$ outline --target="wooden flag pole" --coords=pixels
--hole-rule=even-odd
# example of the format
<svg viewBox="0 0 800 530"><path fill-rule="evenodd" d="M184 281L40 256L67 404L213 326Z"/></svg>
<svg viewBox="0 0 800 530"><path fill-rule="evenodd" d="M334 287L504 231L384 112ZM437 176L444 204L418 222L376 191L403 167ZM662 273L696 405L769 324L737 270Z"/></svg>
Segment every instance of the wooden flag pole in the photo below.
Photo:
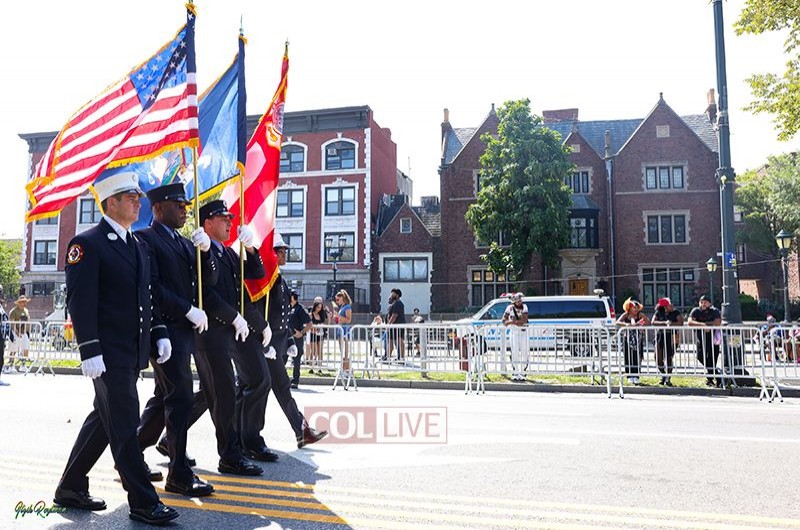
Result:
<svg viewBox="0 0 800 530"><path fill-rule="evenodd" d="M199 203L199 192L198 171L197 160L198 156L197 147L193 146L192 150L193 156L193 178L194 200L194 217L196 228L200 228ZM199 247L195 247L196 251L197 282L198 290L198 306L202 311L203 307L202 276L202 265L201 252Z"/></svg>

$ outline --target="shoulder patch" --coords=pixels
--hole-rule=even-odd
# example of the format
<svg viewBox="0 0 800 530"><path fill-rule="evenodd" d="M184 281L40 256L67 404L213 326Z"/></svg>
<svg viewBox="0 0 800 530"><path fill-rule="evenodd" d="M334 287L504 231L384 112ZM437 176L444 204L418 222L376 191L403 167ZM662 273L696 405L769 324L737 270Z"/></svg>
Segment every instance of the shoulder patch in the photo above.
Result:
<svg viewBox="0 0 800 530"><path fill-rule="evenodd" d="M69 248L67 254L67 264L73 265L79 263L82 259L84 255L84 251L81 245L74 242Z"/></svg>

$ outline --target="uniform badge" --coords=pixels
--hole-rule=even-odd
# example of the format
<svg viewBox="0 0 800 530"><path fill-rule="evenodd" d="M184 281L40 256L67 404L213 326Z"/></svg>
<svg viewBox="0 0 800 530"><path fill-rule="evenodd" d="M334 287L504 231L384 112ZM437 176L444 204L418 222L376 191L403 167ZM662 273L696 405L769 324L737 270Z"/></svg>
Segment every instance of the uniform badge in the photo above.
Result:
<svg viewBox="0 0 800 530"><path fill-rule="evenodd" d="M107 238L111 241L115 241L119 238L116 233L112 232L111 232L107 234Z"/></svg>
<svg viewBox="0 0 800 530"><path fill-rule="evenodd" d="M80 244L72 244L69 248L67 254L67 263L71 265L79 263L82 259L84 255L84 250Z"/></svg>

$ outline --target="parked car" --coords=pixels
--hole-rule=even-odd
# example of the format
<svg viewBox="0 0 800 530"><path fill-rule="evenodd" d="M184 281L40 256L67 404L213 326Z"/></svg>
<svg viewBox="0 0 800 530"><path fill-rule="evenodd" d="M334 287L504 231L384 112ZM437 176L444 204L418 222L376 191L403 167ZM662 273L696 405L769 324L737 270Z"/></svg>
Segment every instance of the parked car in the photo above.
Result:
<svg viewBox="0 0 800 530"><path fill-rule="evenodd" d="M522 299L528 310L528 336L532 348L552 348L562 345L566 346L573 355L583 356L590 355L592 330L580 328L592 328L613 326L616 318L614 310L607 296L529 296ZM500 348L502 341L502 316L511 302L508 297L500 297L489 302L471 317L459 320L457 324L469 325L478 331L487 348ZM564 332L561 328L576 328Z"/></svg>

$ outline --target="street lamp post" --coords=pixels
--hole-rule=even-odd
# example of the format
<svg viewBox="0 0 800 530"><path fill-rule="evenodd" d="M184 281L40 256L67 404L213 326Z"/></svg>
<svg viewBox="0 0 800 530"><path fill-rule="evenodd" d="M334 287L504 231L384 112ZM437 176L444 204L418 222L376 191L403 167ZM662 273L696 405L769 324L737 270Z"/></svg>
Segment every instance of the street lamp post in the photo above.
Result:
<svg viewBox="0 0 800 530"><path fill-rule="evenodd" d="M792 243L793 235L785 230L781 230L775 237L776 242L780 250L782 258L784 302L784 323L791 323L788 281L788 253Z"/></svg>
<svg viewBox="0 0 800 530"><path fill-rule="evenodd" d="M713 277L713 273L715 273L717 269L718 265L717 261L712 257L706 263L707 270L709 274L709 294L711 301L712 307L714 304L714 298Z"/></svg>
<svg viewBox="0 0 800 530"><path fill-rule="evenodd" d="M735 174L731 164L730 140L726 70L722 0L713 0L715 37L717 88L719 99L715 124L718 132L719 150L719 165L716 175L720 188L722 261L722 298L721 311L722 319L728 323L737 324L742 322L741 309L735 288L737 284L734 265L735 247L735 237L733 199Z"/></svg>
<svg viewBox="0 0 800 530"><path fill-rule="evenodd" d="M325 245L326 251L332 260L333 264L332 266L333 280L333 296L335 297L336 292L338 291L337 278L337 264L339 259L341 258L346 240L344 237L338 237L337 246L333 246L334 242L332 237L325 237Z"/></svg>

